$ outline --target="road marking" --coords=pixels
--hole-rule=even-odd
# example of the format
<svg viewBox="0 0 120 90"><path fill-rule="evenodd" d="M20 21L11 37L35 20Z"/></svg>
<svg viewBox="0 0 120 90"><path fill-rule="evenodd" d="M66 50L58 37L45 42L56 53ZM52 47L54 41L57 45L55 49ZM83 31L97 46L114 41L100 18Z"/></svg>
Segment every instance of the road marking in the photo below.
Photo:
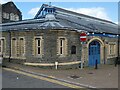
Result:
<svg viewBox="0 0 120 90"><path fill-rule="evenodd" d="M75 89L83 88L83 87L71 84L64 82L52 79L44 77L31 74L17 70L12 69L8 68L3 68L4 70L11 71L16 73L21 74L34 78L47 81L50 82L61 85L71 88L77 88Z"/></svg>

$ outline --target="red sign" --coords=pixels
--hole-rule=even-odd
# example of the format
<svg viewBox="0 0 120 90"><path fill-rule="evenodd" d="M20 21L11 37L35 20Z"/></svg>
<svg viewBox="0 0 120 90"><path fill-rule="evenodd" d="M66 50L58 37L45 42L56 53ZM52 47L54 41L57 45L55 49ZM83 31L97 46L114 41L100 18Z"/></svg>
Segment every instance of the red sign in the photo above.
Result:
<svg viewBox="0 0 120 90"><path fill-rule="evenodd" d="M81 33L80 36L80 41L85 42L87 38L87 34L85 33Z"/></svg>

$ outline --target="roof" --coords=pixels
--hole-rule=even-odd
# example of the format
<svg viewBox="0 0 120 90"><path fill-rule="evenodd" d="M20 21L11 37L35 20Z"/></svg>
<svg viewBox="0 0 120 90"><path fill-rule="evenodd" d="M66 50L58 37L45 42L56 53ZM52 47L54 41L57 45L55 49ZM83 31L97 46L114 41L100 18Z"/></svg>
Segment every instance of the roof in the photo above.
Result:
<svg viewBox="0 0 120 90"><path fill-rule="evenodd" d="M52 6L51 7L55 9L55 13L51 14L46 14L48 15L42 16L40 18L41 13L44 7L45 8L49 6L45 4L43 4L40 9L36 15L34 19L30 19L17 22L8 23L4 24L1 24L3 31L10 30L29 30L44 29L44 30L47 29L57 29L74 30L83 30L88 32L92 32L101 33L101 32L108 33L118 34L118 29L117 24L116 24L112 22L108 21L93 17L85 15L70 11L60 8Z"/></svg>
<svg viewBox="0 0 120 90"><path fill-rule="evenodd" d="M90 16L83 14L75 12L61 8L54 6L50 6L56 9L56 11L60 11L68 14L68 13L74 16L78 16L79 18L79 16L87 18L91 18L92 19L101 21L110 23L114 24L116 24L110 21L98 18ZM38 12L35 16L34 18L38 18L37 17L40 13L43 8L46 8L51 7L47 4L43 4Z"/></svg>
<svg viewBox="0 0 120 90"><path fill-rule="evenodd" d="M19 13L20 12L21 14L21 12L14 3L13 1L9 1L9 2L2 4L2 9L7 6L9 5L9 8L11 4L12 5L16 8L14 9L17 9Z"/></svg>

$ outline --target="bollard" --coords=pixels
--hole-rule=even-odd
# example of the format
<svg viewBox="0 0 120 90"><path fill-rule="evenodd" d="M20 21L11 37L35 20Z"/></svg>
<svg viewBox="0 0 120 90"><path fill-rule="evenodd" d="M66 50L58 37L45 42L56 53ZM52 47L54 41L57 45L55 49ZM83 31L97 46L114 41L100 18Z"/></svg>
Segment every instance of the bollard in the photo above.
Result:
<svg viewBox="0 0 120 90"><path fill-rule="evenodd" d="M115 68L117 65L118 56L115 60Z"/></svg>
<svg viewBox="0 0 120 90"><path fill-rule="evenodd" d="M98 63L96 58L95 65L95 69L98 69L98 64L97 66Z"/></svg>
<svg viewBox="0 0 120 90"><path fill-rule="evenodd" d="M2 66L2 63L3 57L0 57L0 63Z"/></svg>
<svg viewBox="0 0 120 90"><path fill-rule="evenodd" d="M58 62L55 62L55 68L57 71L58 67Z"/></svg>
<svg viewBox="0 0 120 90"><path fill-rule="evenodd" d="M81 69L83 69L83 61L81 59Z"/></svg>

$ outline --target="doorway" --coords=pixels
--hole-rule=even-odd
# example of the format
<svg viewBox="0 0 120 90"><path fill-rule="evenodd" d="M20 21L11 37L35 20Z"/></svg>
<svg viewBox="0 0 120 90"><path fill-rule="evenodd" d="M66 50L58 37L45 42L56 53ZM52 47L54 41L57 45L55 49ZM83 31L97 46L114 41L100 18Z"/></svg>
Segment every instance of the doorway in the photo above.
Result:
<svg viewBox="0 0 120 90"><path fill-rule="evenodd" d="M89 58L88 65L91 66L95 66L96 62L97 59L97 64L100 64L100 43L97 41L92 41L89 45Z"/></svg>

